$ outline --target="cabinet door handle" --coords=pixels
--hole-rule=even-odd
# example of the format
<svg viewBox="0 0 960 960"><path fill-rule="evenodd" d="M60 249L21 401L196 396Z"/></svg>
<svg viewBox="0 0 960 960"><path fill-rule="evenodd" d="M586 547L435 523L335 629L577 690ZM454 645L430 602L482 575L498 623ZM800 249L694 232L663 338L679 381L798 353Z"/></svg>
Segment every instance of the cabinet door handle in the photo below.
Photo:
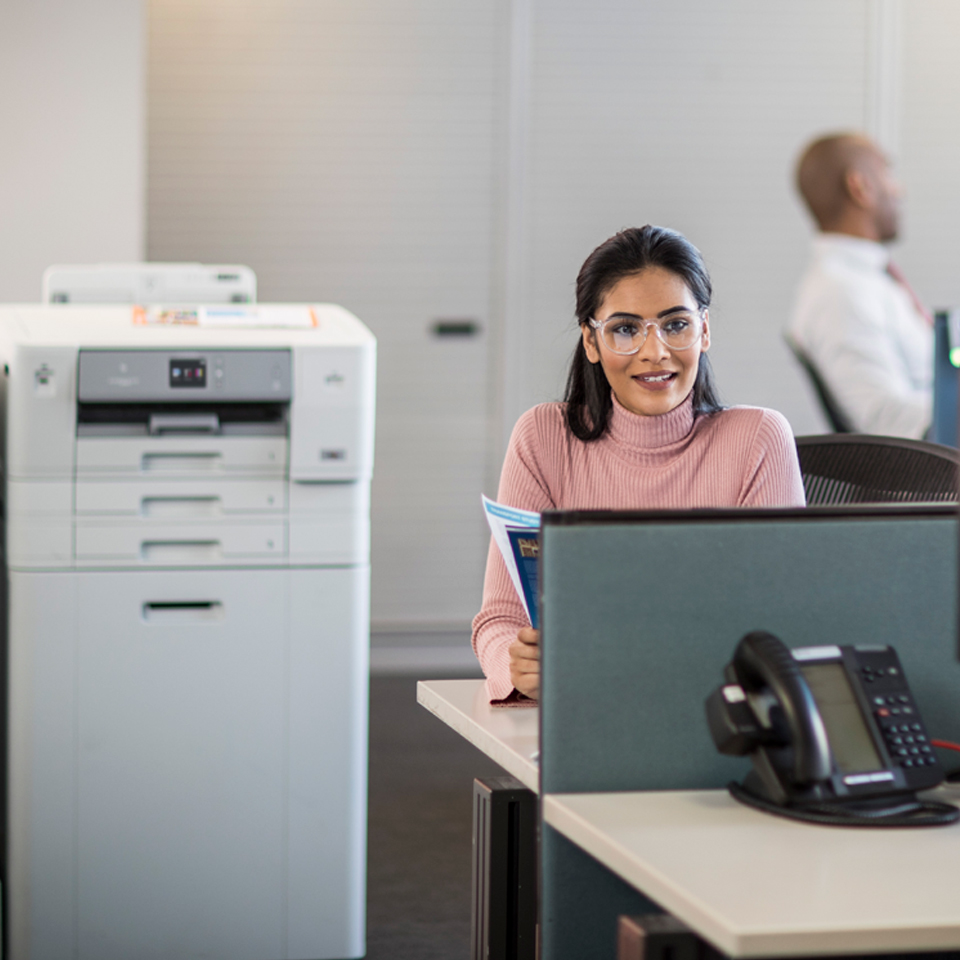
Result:
<svg viewBox="0 0 960 960"><path fill-rule="evenodd" d="M469 338L479 335L482 328L476 320L469 318L442 318L433 322L431 329L433 336L439 338Z"/></svg>
<svg viewBox="0 0 960 960"><path fill-rule="evenodd" d="M155 601L144 603L142 607L142 617L145 622L156 623L204 623L224 619L225 614L222 602L218 601Z"/></svg>

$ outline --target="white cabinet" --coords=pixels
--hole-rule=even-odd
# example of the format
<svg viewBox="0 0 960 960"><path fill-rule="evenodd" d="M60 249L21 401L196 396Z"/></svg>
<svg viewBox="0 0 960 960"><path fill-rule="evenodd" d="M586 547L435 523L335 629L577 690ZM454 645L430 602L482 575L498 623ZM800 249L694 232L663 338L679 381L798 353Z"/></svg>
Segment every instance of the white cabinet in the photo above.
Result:
<svg viewBox="0 0 960 960"><path fill-rule="evenodd" d="M17 957L117 960L203 957L242 960L287 957L349 958L363 954L363 915L366 760L366 567L349 569L51 573L11 574L11 802L17 813L9 845L11 889L24 889L43 877L42 895L14 899L9 934Z"/></svg>

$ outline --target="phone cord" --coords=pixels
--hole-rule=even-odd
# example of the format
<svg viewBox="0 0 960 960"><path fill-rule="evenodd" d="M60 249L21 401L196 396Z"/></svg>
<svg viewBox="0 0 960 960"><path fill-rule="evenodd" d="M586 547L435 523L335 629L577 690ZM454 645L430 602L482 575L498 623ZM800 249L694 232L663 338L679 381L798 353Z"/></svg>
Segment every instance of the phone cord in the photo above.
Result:
<svg viewBox="0 0 960 960"><path fill-rule="evenodd" d="M939 739L932 738L929 743L935 747L960 752L960 744ZM945 780L949 783L956 783L960 782L960 767L946 772Z"/></svg>

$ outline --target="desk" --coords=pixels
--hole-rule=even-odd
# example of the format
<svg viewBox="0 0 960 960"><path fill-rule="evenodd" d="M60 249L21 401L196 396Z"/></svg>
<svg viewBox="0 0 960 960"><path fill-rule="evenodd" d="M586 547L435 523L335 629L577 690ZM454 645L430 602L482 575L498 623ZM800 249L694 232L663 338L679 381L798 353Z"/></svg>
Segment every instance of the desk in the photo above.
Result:
<svg viewBox="0 0 960 960"><path fill-rule="evenodd" d="M417 699L419 703L501 766L530 790L537 792L539 788L539 770L536 758L539 741L539 708L492 708L485 693L483 680L438 680L417 682Z"/></svg>
<svg viewBox="0 0 960 960"><path fill-rule="evenodd" d="M811 826L768 815L740 805L724 791L657 791L633 793L553 794L543 797L544 821L727 954L734 957L786 956L960 949L960 823L944 827L876 830ZM960 804L960 786L949 786L937 791L938 797Z"/></svg>
<svg viewBox="0 0 960 960"><path fill-rule="evenodd" d="M787 956L960 949L960 826L873 831L809 826L766 815L738 804L724 791L648 791L632 793L550 794L543 799L544 821L731 957ZM491 708L481 680L419 681L418 702L536 793L538 787L538 709ZM960 786L945 788L947 797L960 805Z"/></svg>

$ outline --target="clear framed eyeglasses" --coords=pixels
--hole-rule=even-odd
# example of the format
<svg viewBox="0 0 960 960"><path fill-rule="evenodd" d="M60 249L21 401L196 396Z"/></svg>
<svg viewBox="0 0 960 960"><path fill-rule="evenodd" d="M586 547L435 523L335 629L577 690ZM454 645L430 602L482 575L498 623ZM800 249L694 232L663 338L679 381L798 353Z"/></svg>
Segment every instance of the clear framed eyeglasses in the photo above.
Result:
<svg viewBox="0 0 960 960"><path fill-rule="evenodd" d="M671 350L682 350L690 348L699 341L703 334L704 310L694 311L677 311L657 320L646 320L630 315L615 314L602 322L591 318L590 325L598 331L605 346L613 352L622 355L636 354L643 347L651 327L660 341Z"/></svg>

